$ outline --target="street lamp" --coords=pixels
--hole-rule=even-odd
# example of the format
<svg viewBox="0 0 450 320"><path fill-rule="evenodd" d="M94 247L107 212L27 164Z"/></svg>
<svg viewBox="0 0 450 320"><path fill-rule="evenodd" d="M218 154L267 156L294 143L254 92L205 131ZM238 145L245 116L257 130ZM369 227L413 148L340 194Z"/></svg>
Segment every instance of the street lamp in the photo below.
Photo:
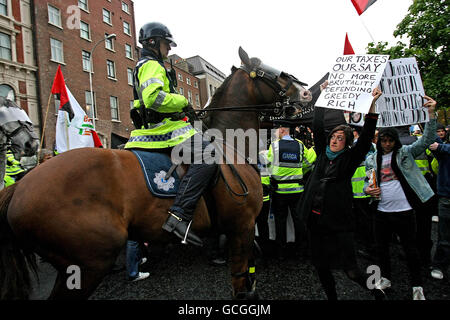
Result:
<svg viewBox="0 0 450 320"><path fill-rule="evenodd" d="M90 70L89 74L90 88L91 103L92 109L92 118L93 128L95 131L95 106L93 93L92 84L93 63L93 53L98 44L109 39L116 38L116 33L115 35L114 33L109 35L104 37L104 38L99 40L94 46L90 52Z"/></svg>

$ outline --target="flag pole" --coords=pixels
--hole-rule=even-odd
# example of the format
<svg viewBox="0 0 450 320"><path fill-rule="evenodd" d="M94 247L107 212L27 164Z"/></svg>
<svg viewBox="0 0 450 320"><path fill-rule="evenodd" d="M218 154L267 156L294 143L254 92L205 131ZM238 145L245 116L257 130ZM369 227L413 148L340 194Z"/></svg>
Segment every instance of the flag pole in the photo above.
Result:
<svg viewBox="0 0 450 320"><path fill-rule="evenodd" d="M46 113L45 115L43 127L41 135L41 140L40 145L37 156L37 164L39 164L39 160L42 147L43 143L43 141L45 133L46 124L48 113L49 108L51 99L52 93L50 92L47 105Z"/></svg>
<svg viewBox="0 0 450 320"><path fill-rule="evenodd" d="M371 38L373 43L375 44L375 41L372 35L369 30L365 24L363 19L362 19L361 15L359 16L362 23L364 27L368 33Z"/></svg>

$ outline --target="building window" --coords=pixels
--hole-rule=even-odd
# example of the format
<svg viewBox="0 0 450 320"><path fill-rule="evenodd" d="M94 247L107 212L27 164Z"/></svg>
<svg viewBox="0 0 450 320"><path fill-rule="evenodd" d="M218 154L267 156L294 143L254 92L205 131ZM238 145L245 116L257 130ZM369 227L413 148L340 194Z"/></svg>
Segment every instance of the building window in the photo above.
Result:
<svg viewBox="0 0 450 320"><path fill-rule="evenodd" d="M8 85L4 84L1 84L0 87L0 96L3 97L4 97L10 100L15 101L15 93L13 88Z"/></svg>
<svg viewBox="0 0 450 320"><path fill-rule="evenodd" d="M189 77L186 77L186 83L189 85L191 85L191 82Z"/></svg>
<svg viewBox="0 0 450 320"><path fill-rule="evenodd" d="M91 119L95 118L93 117L97 118L96 105L95 100L96 102L96 99L95 92L92 93L94 100L94 104L92 104L92 99L91 92L89 91L85 91L85 95L86 111L87 116Z"/></svg>
<svg viewBox="0 0 450 320"><path fill-rule="evenodd" d="M108 50L114 51L114 44L113 40L115 39L111 38L110 38L105 40L105 48L110 49ZM105 39L108 35L110 34L105 34Z"/></svg>
<svg viewBox="0 0 450 320"><path fill-rule="evenodd" d="M84 51L82 51L82 58L83 70L86 71L91 71L91 65L90 56L90 52Z"/></svg>
<svg viewBox="0 0 450 320"><path fill-rule="evenodd" d="M188 90L188 100L191 105L192 103L192 94L190 90Z"/></svg>
<svg viewBox="0 0 450 320"><path fill-rule="evenodd" d="M132 59L133 59L132 49L131 45L127 44L125 44L125 54L127 58Z"/></svg>
<svg viewBox="0 0 450 320"><path fill-rule="evenodd" d="M129 85L133 85L134 81L133 69L129 68L127 68L127 75L128 83Z"/></svg>
<svg viewBox="0 0 450 320"><path fill-rule="evenodd" d="M7 16L8 15L7 0L0 0L0 14Z"/></svg>
<svg viewBox="0 0 450 320"><path fill-rule="evenodd" d="M89 24L82 21L80 21L80 34L81 38L88 40L90 40L90 29Z"/></svg>
<svg viewBox="0 0 450 320"><path fill-rule="evenodd" d="M131 13L129 11L129 8L128 4L122 1L122 10L127 13Z"/></svg>
<svg viewBox="0 0 450 320"><path fill-rule="evenodd" d="M196 106L200 106L200 103L199 94L196 94L195 96Z"/></svg>
<svg viewBox="0 0 450 320"><path fill-rule="evenodd" d="M78 0L78 7L86 11L88 11L88 0Z"/></svg>
<svg viewBox="0 0 450 320"><path fill-rule="evenodd" d="M198 82L196 79L194 82L194 87L197 88L198 88Z"/></svg>
<svg viewBox="0 0 450 320"><path fill-rule="evenodd" d="M178 73L178 80L182 82L183 82L183 77L181 73Z"/></svg>
<svg viewBox="0 0 450 320"><path fill-rule="evenodd" d="M112 21L111 12L106 9L103 8L103 22L108 23L106 24L112 25Z"/></svg>
<svg viewBox="0 0 450 320"><path fill-rule="evenodd" d="M123 21L123 29L125 34L130 35L131 35L131 31L130 24L128 23L129 22Z"/></svg>
<svg viewBox="0 0 450 320"><path fill-rule="evenodd" d="M57 26L61 28L62 27L61 16L61 10L48 4L48 16L49 20L48 22L53 25Z"/></svg>
<svg viewBox="0 0 450 320"><path fill-rule="evenodd" d="M180 95L184 95L184 89L181 87L179 87L179 93Z"/></svg>
<svg viewBox="0 0 450 320"><path fill-rule="evenodd" d="M63 46L63 42L52 38L50 38L51 52L51 60L55 62L64 63Z"/></svg>
<svg viewBox="0 0 450 320"><path fill-rule="evenodd" d="M113 61L107 60L107 76L110 78L116 79L115 64Z"/></svg>
<svg viewBox="0 0 450 320"><path fill-rule="evenodd" d="M11 39L10 35L3 33L0 32L0 58L8 60L12 60L11 40Z"/></svg>
<svg viewBox="0 0 450 320"><path fill-rule="evenodd" d="M110 101L111 115L111 119L114 120L119 121L119 115L118 102L118 98L113 96L110 96Z"/></svg>

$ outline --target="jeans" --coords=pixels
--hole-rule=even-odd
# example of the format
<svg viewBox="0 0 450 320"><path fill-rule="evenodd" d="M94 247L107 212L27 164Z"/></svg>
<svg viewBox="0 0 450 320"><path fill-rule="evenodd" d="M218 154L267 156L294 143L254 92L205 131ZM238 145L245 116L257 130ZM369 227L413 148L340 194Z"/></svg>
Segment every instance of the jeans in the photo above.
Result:
<svg viewBox="0 0 450 320"><path fill-rule="evenodd" d="M140 245L139 242L131 240L127 240L126 255L126 267L127 273L129 278L134 278L138 276L139 272L139 266L142 258Z"/></svg>
<svg viewBox="0 0 450 320"><path fill-rule="evenodd" d="M209 147L210 142L206 140L201 140L201 150L194 147L195 135L194 136L182 143L188 148L190 144L191 159L192 163L190 165L185 175L182 179L174 202L169 210L175 213L185 220L191 220L199 199L208 185L215 173L217 168L217 164L210 164L204 163L204 159L202 159L202 155L206 147ZM214 157L215 151L211 152L211 156Z"/></svg>
<svg viewBox="0 0 450 320"><path fill-rule="evenodd" d="M410 210L411 211L399 212L385 212L377 211L375 215L374 224L374 229L376 244L376 248L378 264L380 267L382 276L391 280L391 269L389 249L390 241L394 232L400 237L400 241L406 256L408 268L410 272L410 278L411 286L422 286L421 269L421 263L416 240L416 217L414 211Z"/></svg>
<svg viewBox="0 0 450 320"><path fill-rule="evenodd" d="M444 271L450 264L450 198L446 197L440 197L438 205L439 215L438 230L438 238L436 250L432 264L434 268L438 268Z"/></svg>

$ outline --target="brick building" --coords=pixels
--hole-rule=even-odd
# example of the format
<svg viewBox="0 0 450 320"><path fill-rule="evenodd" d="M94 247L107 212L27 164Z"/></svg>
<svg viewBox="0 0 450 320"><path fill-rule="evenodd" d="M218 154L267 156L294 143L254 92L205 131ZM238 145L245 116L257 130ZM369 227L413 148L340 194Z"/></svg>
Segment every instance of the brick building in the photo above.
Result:
<svg viewBox="0 0 450 320"><path fill-rule="evenodd" d="M34 125L37 132L38 132L40 122L38 108L38 98L36 88L36 74L37 68L34 54L32 29L31 4L31 0L0 0L0 96L8 97L13 100L27 112Z"/></svg>
<svg viewBox="0 0 450 320"><path fill-rule="evenodd" d="M44 122L52 85L57 68L60 63L67 86L90 118L95 114L95 127L105 147L111 147L112 136L128 138L133 126L129 116L130 104L133 98L132 89L132 72L138 58L136 47L136 34L134 16L134 6L132 0L35 0L33 8L35 46L38 71L38 84L42 117ZM57 108L52 97L46 121L44 147L52 148L55 138L55 129ZM92 86L94 94L94 104L91 100L89 74L92 66ZM106 36L116 34L115 38L105 40ZM91 53L93 62L91 67Z"/></svg>
<svg viewBox="0 0 450 320"><path fill-rule="evenodd" d="M165 62L166 69L169 70L173 68L176 72L177 84L177 88L178 93L184 95L195 109L201 109L200 89L199 80L197 77L190 73L188 64L187 64L186 60L176 55L170 55L168 61L172 60L172 66L169 62Z"/></svg>

